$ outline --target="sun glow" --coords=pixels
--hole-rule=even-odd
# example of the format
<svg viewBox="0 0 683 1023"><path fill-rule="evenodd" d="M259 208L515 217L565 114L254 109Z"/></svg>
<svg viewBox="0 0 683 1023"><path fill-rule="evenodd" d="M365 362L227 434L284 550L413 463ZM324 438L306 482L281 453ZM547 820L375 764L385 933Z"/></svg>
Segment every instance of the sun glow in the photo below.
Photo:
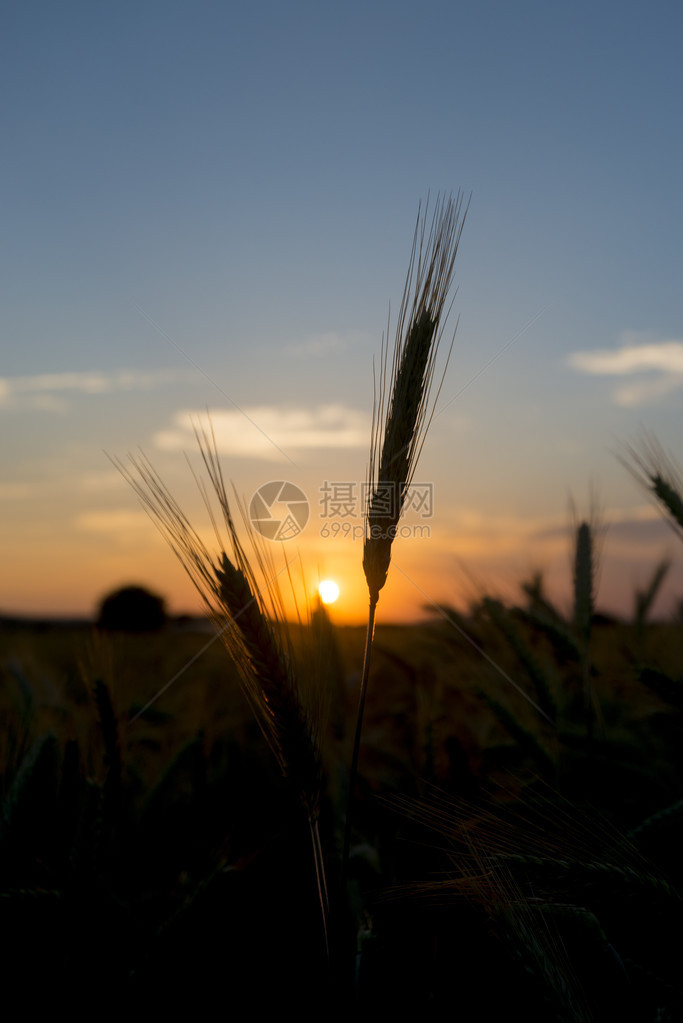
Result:
<svg viewBox="0 0 683 1023"><path fill-rule="evenodd" d="M324 580L319 583L318 590L321 599L324 604L329 604L335 602L339 596L340 591L338 584L331 580Z"/></svg>

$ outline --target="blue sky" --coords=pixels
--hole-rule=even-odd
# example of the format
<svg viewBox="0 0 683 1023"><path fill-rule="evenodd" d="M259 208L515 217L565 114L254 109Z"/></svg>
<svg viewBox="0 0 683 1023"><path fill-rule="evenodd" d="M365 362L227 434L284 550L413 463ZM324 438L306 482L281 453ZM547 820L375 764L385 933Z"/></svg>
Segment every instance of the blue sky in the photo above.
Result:
<svg viewBox="0 0 683 1023"><path fill-rule="evenodd" d="M265 480L291 477L316 505L322 481L364 479L373 372L389 310L399 306L419 200L462 189L471 202L458 258L455 347L418 476L435 486L430 541L404 545L386 593L387 614L410 615L426 600L457 603L472 583L507 593L533 568L543 568L559 597L568 581L567 521L570 496L586 512L593 485L608 526L601 575L603 604L629 609L633 592L675 542L613 452L647 428L682 458L683 321L680 278L682 126L681 7L672 3L324 3L123 2L116 4L24 2L5 5L2 47L4 241L0 307L2 452L0 609L48 613L87 613L109 588L132 579L163 591L176 609L195 600L179 569L107 457L143 449L172 488L198 515L182 452L194 449L188 418L209 408L219 429L227 475L246 498ZM315 514L298 543L313 572L338 575L355 600L360 592L360 547L321 539ZM284 463L260 447L253 422L287 451ZM671 573L665 600L681 595L681 564Z"/></svg>

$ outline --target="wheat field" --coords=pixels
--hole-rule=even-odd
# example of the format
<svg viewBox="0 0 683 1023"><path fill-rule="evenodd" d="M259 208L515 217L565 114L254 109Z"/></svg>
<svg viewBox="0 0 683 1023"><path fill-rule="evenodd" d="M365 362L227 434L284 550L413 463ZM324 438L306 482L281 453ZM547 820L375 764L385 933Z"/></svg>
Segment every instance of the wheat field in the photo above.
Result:
<svg viewBox="0 0 683 1023"><path fill-rule="evenodd" d="M38 628L7 619L0 624L2 811L0 822L0 903L8 946L2 964L5 998L26 1006L37 996L90 1018L104 1007L157 1012L189 1007L203 1015L285 1011L307 1019L500 1019L514 1011L528 1021L670 1022L683 1017L681 982L683 618L656 622L650 613L668 564L654 565L649 587L634 596L632 620L616 622L599 614L600 523L596 515L577 516L573 531L572 609L564 613L548 598L541 575L521 581L516 604L483 594L466 609L446 608L427 623L399 628L381 620L381 593L389 573L401 503L387 513L380 499L384 485L405 496L424 445L439 386L436 358L446 323L466 207L459 195L419 212L393 350L384 347L371 436L363 567L368 590L368 628L335 627L322 604L301 604L298 621L287 620L268 545L249 535L243 509L229 492L211 433L197 431L200 472L218 544L212 551L147 460L118 463L202 595L211 629L172 620L147 633L94 626ZM675 463L648 437L623 460L680 534L683 493Z"/></svg>

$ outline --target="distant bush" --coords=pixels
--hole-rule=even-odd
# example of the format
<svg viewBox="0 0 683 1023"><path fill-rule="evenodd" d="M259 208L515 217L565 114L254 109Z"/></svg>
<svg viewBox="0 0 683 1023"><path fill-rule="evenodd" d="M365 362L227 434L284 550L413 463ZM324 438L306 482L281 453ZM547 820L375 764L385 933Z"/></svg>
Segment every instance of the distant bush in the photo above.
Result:
<svg viewBox="0 0 683 1023"><path fill-rule="evenodd" d="M103 599L100 605L97 623L103 629L133 632L148 632L157 630L163 627L167 619L164 599L139 586L127 586L114 591Z"/></svg>

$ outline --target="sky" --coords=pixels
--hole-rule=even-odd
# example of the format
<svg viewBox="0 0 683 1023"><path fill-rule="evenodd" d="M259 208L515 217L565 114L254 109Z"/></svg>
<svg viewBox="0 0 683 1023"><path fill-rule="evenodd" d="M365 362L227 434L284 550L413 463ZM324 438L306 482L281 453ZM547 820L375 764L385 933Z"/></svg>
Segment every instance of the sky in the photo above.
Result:
<svg viewBox="0 0 683 1023"><path fill-rule="evenodd" d="M333 613L339 621L362 621L368 599L362 572L362 488L367 472L375 367L385 333L392 344L419 207L460 191L469 205L456 264L455 297L441 352L456 338L415 478L416 500L394 545L392 566L378 613L387 621L412 621L428 607L462 606L483 592L517 600L520 582L541 571L553 598L566 610L571 596L571 523L596 512L601 525L598 606L626 616L663 556L674 562L656 607L667 615L683 596L681 544L618 458L647 431L683 462L683 301L681 286L683 123L682 7L674 3L364 1L360 3L121 0L111 5L74 0L8 0L3 9L1 52L3 233L0 313L1 533L0 613L59 616L90 615L110 590L134 582L163 595L173 612L198 610L200 598L115 463L145 454L203 537L211 526L190 468L198 465L193 425L211 416L225 476L248 509L257 490L268 483L292 483L309 509L304 529L280 543L267 540L278 568L295 560L307 587L328 576L342 587ZM271 505L274 518L291 510L288 500Z"/></svg>

